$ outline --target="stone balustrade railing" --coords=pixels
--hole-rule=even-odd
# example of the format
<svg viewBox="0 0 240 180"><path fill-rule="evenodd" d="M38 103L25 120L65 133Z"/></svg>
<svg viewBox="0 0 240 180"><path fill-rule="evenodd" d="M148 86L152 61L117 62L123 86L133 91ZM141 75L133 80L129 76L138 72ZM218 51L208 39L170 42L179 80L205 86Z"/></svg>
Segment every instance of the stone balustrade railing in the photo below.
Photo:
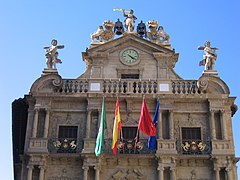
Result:
<svg viewBox="0 0 240 180"><path fill-rule="evenodd" d="M110 93L133 94L159 94L163 93L168 94L192 94L201 93L198 88L196 80L174 80L170 81L152 80L151 79L147 80L142 80L136 79L138 80L118 79L63 79L63 83L61 88L56 91L63 94L76 93Z"/></svg>

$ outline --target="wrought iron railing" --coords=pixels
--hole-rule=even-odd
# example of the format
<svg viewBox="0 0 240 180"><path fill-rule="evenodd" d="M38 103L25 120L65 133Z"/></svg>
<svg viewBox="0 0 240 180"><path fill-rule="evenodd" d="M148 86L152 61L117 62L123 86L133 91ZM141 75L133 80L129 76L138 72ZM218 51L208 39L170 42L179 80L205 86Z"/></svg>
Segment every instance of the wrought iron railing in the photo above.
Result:
<svg viewBox="0 0 240 180"><path fill-rule="evenodd" d="M193 140L184 140L182 141L178 141L178 147L177 145L178 153L189 155L196 154L202 155L200 154L210 154L211 152L211 145L210 141Z"/></svg>
<svg viewBox="0 0 240 180"><path fill-rule="evenodd" d="M132 140L119 140L117 146L117 150L119 154L152 154L156 153L156 150L152 150L148 149L148 139L140 139L136 140L134 139ZM104 149L104 153L109 154L113 154L111 147L112 147L112 139L105 139Z"/></svg>
<svg viewBox="0 0 240 180"><path fill-rule="evenodd" d="M80 153L83 148L83 141L81 139L67 138L58 138L54 139L49 139L48 142L48 149L49 153Z"/></svg>
<svg viewBox="0 0 240 180"><path fill-rule="evenodd" d="M201 93L197 86L197 81L195 80L173 80L168 82L159 80L143 80L115 79L63 79L63 82L62 87L57 90L57 92L62 93L85 93L90 92L111 93L134 94L156 94L161 92L162 91L170 93L177 94L192 94ZM94 90L90 89L92 84L97 84L97 88L95 87L94 86ZM167 86L167 88L163 90L159 87L162 85Z"/></svg>

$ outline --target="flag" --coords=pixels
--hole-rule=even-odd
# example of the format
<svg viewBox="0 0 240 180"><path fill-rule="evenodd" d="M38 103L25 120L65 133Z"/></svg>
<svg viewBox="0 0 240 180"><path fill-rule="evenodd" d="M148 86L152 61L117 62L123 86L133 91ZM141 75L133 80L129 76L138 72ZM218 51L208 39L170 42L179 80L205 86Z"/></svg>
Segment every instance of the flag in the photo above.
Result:
<svg viewBox="0 0 240 180"><path fill-rule="evenodd" d="M153 119L153 123L155 126L156 127L158 122L159 112L160 99L158 96L157 105L156 103L155 113ZM148 148L152 150L156 149L156 136L149 136L148 141Z"/></svg>
<svg viewBox="0 0 240 180"><path fill-rule="evenodd" d="M156 134L156 128L153 123L152 120L152 119L149 113L146 105L145 98L143 97L141 113L139 122L138 126L138 130L141 130L142 131L149 136L155 136Z"/></svg>
<svg viewBox="0 0 240 180"><path fill-rule="evenodd" d="M119 102L117 98L115 112L115 116L113 130L112 148L114 155L118 154L117 153L117 145L118 135L118 131L121 130L121 122L120 115Z"/></svg>
<svg viewBox="0 0 240 180"><path fill-rule="evenodd" d="M100 125L96 141L95 153L97 157L98 156L103 152L104 138L104 131L106 127L106 115L105 110L104 97L103 95L102 106L102 110L101 114Z"/></svg>

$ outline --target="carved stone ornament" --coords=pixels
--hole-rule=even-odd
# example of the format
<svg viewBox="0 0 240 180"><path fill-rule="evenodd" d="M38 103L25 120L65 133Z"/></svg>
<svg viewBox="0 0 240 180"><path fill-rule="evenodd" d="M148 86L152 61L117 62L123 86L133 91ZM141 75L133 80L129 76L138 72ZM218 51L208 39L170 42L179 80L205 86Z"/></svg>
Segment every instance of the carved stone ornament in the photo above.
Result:
<svg viewBox="0 0 240 180"><path fill-rule="evenodd" d="M153 21L148 21L148 25L149 31L147 32L147 36L150 40L151 41L156 42L154 43L158 43L169 42L170 38L170 36L164 31L163 26L159 26L158 28L158 21L157 21L151 20Z"/></svg>
<svg viewBox="0 0 240 180"><path fill-rule="evenodd" d="M114 30L113 32L114 23L109 20L107 21L105 21L104 24L105 29L104 30L103 26L99 26L97 31L95 33L91 34L91 37L93 43L96 38L97 42L104 42L112 40L114 37Z"/></svg>
<svg viewBox="0 0 240 180"><path fill-rule="evenodd" d="M130 170L125 171L127 170L119 170L113 175L112 176L109 180L113 178L115 180L146 180L147 178L142 172L141 174L141 170L137 169L131 169L133 170L128 169Z"/></svg>

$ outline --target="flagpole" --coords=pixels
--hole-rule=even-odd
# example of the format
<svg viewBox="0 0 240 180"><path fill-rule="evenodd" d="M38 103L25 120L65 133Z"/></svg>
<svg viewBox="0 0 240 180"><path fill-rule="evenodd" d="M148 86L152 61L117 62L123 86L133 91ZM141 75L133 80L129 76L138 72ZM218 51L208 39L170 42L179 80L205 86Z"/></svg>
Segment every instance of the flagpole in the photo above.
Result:
<svg viewBox="0 0 240 180"><path fill-rule="evenodd" d="M134 155L136 152L136 146L138 138L139 130L138 128L137 131L135 139L134 151Z"/></svg>

